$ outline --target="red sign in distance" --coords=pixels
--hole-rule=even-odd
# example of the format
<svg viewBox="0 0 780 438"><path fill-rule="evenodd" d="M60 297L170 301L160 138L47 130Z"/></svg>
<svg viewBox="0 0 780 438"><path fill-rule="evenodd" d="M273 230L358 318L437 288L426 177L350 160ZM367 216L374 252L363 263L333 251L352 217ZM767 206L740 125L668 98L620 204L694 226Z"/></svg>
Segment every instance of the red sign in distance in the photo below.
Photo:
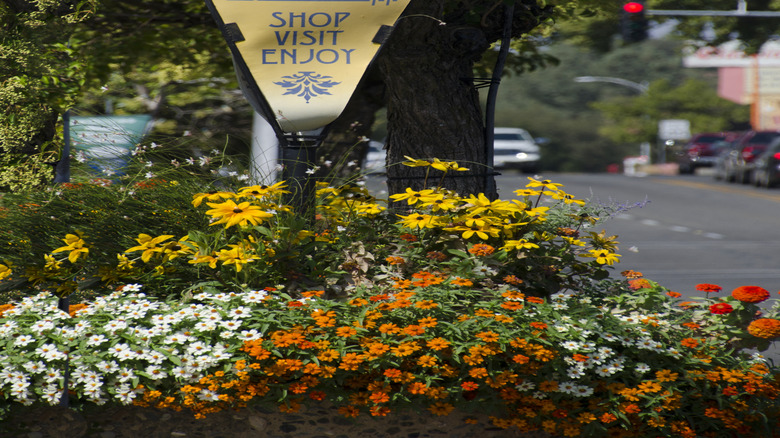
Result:
<svg viewBox="0 0 780 438"><path fill-rule="evenodd" d="M628 2L623 5L623 8L625 12L630 13L639 13L643 11L644 7L644 5L640 3L636 2Z"/></svg>

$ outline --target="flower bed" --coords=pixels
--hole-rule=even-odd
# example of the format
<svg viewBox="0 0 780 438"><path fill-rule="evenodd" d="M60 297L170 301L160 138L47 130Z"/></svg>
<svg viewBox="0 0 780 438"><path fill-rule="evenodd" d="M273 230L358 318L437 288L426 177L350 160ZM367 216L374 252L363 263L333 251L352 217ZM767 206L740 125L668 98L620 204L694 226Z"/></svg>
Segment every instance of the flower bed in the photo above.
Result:
<svg viewBox="0 0 780 438"><path fill-rule="evenodd" d="M489 200L484 195L461 197L442 189L410 190L393 198L409 207L408 214L388 215L378 202L354 187L321 187L316 224L303 220L278 201L283 184L195 194L193 205L207 204L213 225L175 240L173 235L139 235L136 245L118 254L116 266L91 265L88 235L71 234L45 258L45 265L28 269L29 290L83 293L74 276L97 278L86 283L98 295L61 310L63 299L46 291L0 306L0 395L7 422L19 418L13 412L60 404L65 396L72 407L86 413L133 405L146 415L189 415L212 422L229 412L256 429L261 422L253 412L279 413L261 420L279 422L311 413L334 424L353 419L401 422L411 414L462 427L495 428L510 434L537 432L557 436L690 437L773 436L779 428L778 371L750 348L765 349L778 334L778 306L755 315L770 293L755 286L740 288L729 297L717 298L718 286L701 285L705 298L687 302L636 272L624 271L625 279L608 279L608 268L619 260L615 237L587 230L598 221L594 210L563 192L559 184L532 179L515 201ZM457 172L458 165L429 160L430 168ZM12 278L14 269L6 265L2 275Z"/></svg>

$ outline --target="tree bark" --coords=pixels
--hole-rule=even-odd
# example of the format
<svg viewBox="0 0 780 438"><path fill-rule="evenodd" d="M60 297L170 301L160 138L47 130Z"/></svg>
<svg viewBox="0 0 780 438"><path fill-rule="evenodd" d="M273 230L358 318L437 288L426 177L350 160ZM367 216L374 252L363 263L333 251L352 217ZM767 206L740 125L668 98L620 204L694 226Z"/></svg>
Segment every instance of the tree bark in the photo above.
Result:
<svg viewBox="0 0 780 438"><path fill-rule="evenodd" d="M441 185L462 194L477 193L485 189L485 173L489 171L485 166L484 130L478 94L474 86L472 68L474 63L489 46L481 29L461 25L452 25L440 21L445 0L424 0L411 3L380 54L378 61L387 89L388 138L386 145L388 152L388 189L391 194L401 192L410 187L416 190L437 185L443 173L432 170L429 179L425 178L427 168L398 165L408 156L418 159L436 158L447 161L457 161L459 165L470 168L469 172L448 172Z"/></svg>

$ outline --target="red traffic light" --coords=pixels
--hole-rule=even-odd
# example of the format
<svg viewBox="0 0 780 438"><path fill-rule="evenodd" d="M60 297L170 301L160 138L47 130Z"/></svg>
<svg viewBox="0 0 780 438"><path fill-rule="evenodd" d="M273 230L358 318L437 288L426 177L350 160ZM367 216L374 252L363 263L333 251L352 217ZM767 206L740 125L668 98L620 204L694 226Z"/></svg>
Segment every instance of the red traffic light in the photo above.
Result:
<svg viewBox="0 0 780 438"><path fill-rule="evenodd" d="M623 5L623 9L625 12L634 14L635 13L641 13L644 9L644 5L640 3L636 2L628 2Z"/></svg>

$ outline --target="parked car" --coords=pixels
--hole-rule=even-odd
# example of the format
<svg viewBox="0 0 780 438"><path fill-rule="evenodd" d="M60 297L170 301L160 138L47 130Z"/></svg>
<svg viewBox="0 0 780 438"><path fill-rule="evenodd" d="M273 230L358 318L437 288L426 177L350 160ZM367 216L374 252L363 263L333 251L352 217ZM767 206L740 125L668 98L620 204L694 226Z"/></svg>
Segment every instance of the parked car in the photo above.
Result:
<svg viewBox="0 0 780 438"><path fill-rule="evenodd" d="M738 153L738 141L723 141L721 145L718 148L719 151L713 166L714 170L714 178L717 180L722 180L731 182L734 181L736 162L736 157Z"/></svg>
<svg viewBox="0 0 780 438"><path fill-rule="evenodd" d="M736 152L733 164L733 178L727 178L726 181L734 181L745 184L750 183L753 179L754 162L757 156L764 152L772 141L780 137L780 131L749 131L737 141Z"/></svg>
<svg viewBox="0 0 780 438"><path fill-rule="evenodd" d="M728 142L733 140L740 134L731 132L717 132L713 133L702 133L696 134L684 144L682 148L676 152L678 165L680 174L693 174L697 168L706 167L713 167L722 148L726 146Z"/></svg>
<svg viewBox="0 0 780 438"><path fill-rule="evenodd" d="M753 182L756 186L761 187L769 188L777 186L780 182L780 138L776 138L769 145L763 153L756 157L753 163Z"/></svg>
<svg viewBox="0 0 780 438"><path fill-rule="evenodd" d="M493 161L494 167L498 169L511 168L519 169L524 172L529 173L535 173L539 170L540 148L535 139L526 130L519 128L497 127L494 130L494 154Z"/></svg>

